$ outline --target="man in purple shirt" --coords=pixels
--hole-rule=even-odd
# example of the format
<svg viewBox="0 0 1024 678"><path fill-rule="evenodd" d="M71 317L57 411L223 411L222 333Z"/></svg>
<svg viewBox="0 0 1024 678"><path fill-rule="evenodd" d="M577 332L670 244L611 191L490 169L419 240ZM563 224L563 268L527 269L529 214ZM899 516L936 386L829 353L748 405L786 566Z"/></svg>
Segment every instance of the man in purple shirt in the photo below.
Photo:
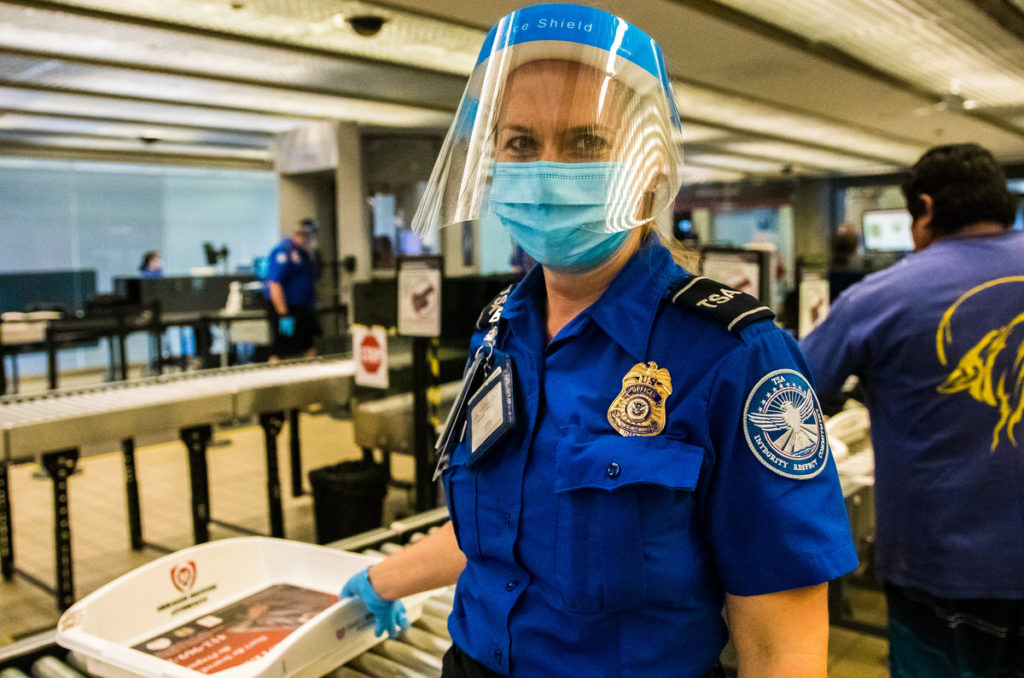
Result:
<svg viewBox="0 0 1024 678"><path fill-rule="evenodd" d="M1024 676L1024 423L1024 233L1010 231L1016 201L1008 190L1005 175L989 151L970 143L931 148L911 169L902 186L912 220L915 253L891 267L869 276L840 295L824 323L800 342L823 402L838 397L848 374L859 377L871 417L876 474L877 567L887 589L891 676Z"/></svg>

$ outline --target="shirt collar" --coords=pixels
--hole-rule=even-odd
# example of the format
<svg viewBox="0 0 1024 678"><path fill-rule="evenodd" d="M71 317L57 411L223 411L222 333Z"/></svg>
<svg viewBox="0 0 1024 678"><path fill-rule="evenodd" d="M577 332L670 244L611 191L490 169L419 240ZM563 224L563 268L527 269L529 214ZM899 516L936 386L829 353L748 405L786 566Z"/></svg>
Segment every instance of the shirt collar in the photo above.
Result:
<svg viewBox="0 0 1024 678"><path fill-rule="evenodd" d="M646 360L649 337L659 306L673 275L677 271L670 253L661 244L656 235L652 234L620 271L606 291L592 307L592 317L605 332L637 361Z"/></svg>
<svg viewBox="0 0 1024 678"><path fill-rule="evenodd" d="M675 266L670 254L653 233L618 273L602 296L583 314L589 314L605 333L638 361L645 359L650 332L659 306L674 273L682 273ZM534 334L537 327L544 331L544 283L542 267L538 265L514 288L502 312L502 317L508 320L515 333Z"/></svg>

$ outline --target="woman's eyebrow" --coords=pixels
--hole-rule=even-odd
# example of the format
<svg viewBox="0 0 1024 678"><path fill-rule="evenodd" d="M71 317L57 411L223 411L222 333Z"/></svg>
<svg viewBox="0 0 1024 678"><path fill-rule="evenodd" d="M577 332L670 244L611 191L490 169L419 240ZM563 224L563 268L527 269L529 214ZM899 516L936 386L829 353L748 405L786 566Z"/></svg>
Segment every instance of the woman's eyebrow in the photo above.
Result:
<svg viewBox="0 0 1024 678"><path fill-rule="evenodd" d="M586 133L600 133L608 135L614 135L615 129L611 127L597 123L581 125L574 126L566 130L561 134L568 135Z"/></svg>
<svg viewBox="0 0 1024 678"><path fill-rule="evenodd" d="M533 129L525 126L513 124L504 124L499 126L499 131L509 131L529 134L533 134Z"/></svg>

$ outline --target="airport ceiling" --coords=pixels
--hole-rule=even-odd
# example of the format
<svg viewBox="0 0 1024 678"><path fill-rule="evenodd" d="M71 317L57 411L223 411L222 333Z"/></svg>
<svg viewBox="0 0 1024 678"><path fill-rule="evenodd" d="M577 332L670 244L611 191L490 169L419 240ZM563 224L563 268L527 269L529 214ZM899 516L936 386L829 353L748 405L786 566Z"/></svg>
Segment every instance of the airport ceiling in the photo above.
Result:
<svg viewBox="0 0 1024 678"><path fill-rule="evenodd" d="M45 0L0 0L0 154L57 157L115 157L258 167L272 167L273 135L319 120L346 120L377 130L443 130L449 123L488 26L521 3L502 0ZM687 177L692 181L731 181L750 177L856 175L889 172L910 164L930 145L962 141L981 142L1006 162L1024 162L1024 0L599 0L589 3L625 17L651 34L664 49L686 133ZM375 35L360 35L375 22L366 18L384 20Z"/></svg>

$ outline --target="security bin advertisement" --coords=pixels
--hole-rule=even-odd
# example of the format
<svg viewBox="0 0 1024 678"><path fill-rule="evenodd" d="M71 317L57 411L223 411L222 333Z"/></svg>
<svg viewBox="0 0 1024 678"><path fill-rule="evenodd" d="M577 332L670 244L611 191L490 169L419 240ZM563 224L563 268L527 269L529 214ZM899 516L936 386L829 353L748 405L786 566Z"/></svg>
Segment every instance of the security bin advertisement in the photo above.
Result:
<svg viewBox="0 0 1024 678"><path fill-rule="evenodd" d="M304 543L260 537L242 537L198 545L164 557L120 577L73 605L59 620L56 639L60 645L84 655L90 674L115 678L134 676L181 678L210 675L226 678L314 677L324 675L384 640L375 636L373 617L358 599L338 600L337 593L350 576L378 559ZM410 621L420 617L425 594L404 599Z"/></svg>

